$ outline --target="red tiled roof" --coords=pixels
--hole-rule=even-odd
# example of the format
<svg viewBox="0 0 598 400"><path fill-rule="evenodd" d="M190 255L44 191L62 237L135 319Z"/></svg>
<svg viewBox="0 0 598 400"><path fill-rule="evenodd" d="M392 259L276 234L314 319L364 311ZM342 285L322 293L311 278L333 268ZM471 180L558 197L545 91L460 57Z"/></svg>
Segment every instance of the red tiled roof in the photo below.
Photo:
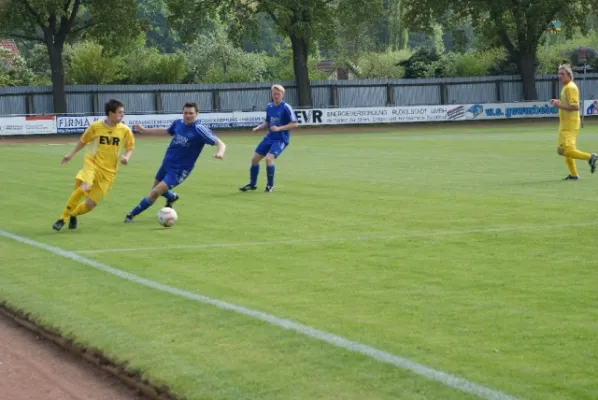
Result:
<svg viewBox="0 0 598 400"><path fill-rule="evenodd" d="M0 47L2 47L10 51L15 55L19 55L20 53L17 46L15 41L12 39L6 39L0 41Z"/></svg>

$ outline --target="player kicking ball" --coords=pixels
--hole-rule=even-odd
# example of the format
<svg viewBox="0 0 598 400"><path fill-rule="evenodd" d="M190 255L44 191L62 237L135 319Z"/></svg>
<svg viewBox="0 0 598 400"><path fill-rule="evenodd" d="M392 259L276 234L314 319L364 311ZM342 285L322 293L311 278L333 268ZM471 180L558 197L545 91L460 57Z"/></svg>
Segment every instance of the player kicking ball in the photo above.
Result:
<svg viewBox="0 0 598 400"><path fill-rule="evenodd" d="M244 192L257 189L257 183L260 167L260 161L265 158L266 159L267 181L265 192L272 192L274 188L275 161L289 144L290 135L288 130L296 128L298 124L296 116L291 106L287 103L283 101L285 90L283 86L274 84L271 88L271 96L273 101L266 106L266 120L253 129L253 133L265 128L269 128L268 133L258 145L251 160L250 175L250 182L239 189Z"/></svg>
<svg viewBox="0 0 598 400"><path fill-rule="evenodd" d="M142 199L126 216L124 222L129 224L138 215L150 207L161 196L166 198L166 207L170 207L179 199L178 195L172 192L173 188L181 184L190 174L205 145L218 146L218 151L212 156L217 159L223 159L226 147L224 143L212 133L210 129L196 121L198 110L197 103L184 103L183 112L183 118L174 121L168 129L162 128L145 128L139 124L134 126L135 131L142 133L161 134L168 134L173 136L157 174L150 194Z"/></svg>

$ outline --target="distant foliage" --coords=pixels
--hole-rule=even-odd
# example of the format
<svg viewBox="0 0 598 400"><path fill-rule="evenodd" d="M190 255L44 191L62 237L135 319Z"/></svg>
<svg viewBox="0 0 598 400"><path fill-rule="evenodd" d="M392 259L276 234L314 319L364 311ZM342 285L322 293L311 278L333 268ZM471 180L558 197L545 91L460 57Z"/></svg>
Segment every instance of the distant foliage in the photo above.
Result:
<svg viewBox="0 0 598 400"><path fill-rule="evenodd" d="M186 55L182 53L164 54L160 53L157 48L141 48L130 54L125 60L125 66L124 71L125 79L125 83L132 84L173 84L180 83L184 80L188 73L188 61Z"/></svg>
<svg viewBox="0 0 598 400"><path fill-rule="evenodd" d="M123 57L119 56L112 56L106 53L103 46L97 42L93 41L85 41L77 44L73 48L69 78L75 84L106 84L117 83L126 77L125 72L125 63Z"/></svg>
<svg viewBox="0 0 598 400"><path fill-rule="evenodd" d="M441 61L441 54L434 48L420 48L408 59L398 63L399 66L403 67L405 71L404 78L409 79L425 78L432 76L442 76L441 64L436 62Z"/></svg>
<svg viewBox="0 0 598 400"><path fill-rule="evenodd" d="M286 39L274 47L274 53L272 57L266 57L266 67L265 80L272 81L291 81L295 79L295 76L293 68L293 53L291 47L290 40ZM315 49L308 59L308 67L309 75L311 80L324 80L328 78L326 72L318 71L317 66L321 60L316 47Z"/></svg>
<svg viewBox="0 0 598 400"><path fill-rule="evenodd" d="M571 38L550 36L545 39L544 46L538 50L538 73L543 74L553 74L557 72L558 65L564 62L571 62L576 63L572 53L579 47L588 47L593 48L598 51L598 31L594 31L585 36L578 33ZM589 58L588 63L591 67L598 68L598 60L595 58Z"/></svg>
<svg viewBox="0 0 598 400"><path fill-rule="evenodd" d="M363 79L399 79L405 77L405 68L398 64L410 58L412 54L412 52L408 50L403 50L401 51L391 51L380 53L371 52L361 55L357 61L356 66L358 78Z"/></svg>
<svg viewBox="0 0 598 400"><path fill-rule="evenodd" d="M218 30L213 33L201 36L193 43L187 46L186 51L190 66L189 71L190 81L194 83L250 82L255 82L263 79L267 68L264 54L247 53L234 45L223 30Z"/></svg>
<svg viewBox="0 0 598 400"><path fill-rule="evenodd" d="M0 48L0 86L40 86L49 84L49 79L35 74L35 72L28 66L26 61L23 57L15 55L7 49Z"/></svg>

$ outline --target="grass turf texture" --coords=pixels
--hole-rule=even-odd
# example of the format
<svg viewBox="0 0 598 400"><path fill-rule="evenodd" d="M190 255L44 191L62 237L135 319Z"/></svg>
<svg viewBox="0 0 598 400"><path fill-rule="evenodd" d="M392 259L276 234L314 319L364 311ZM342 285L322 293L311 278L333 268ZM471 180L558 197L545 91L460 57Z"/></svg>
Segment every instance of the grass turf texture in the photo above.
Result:
<svg viewBox="0 0 598 400"><path fill-rule="evenodd" d="M0 146L0 160L6 190L0 214L3 230L67 250L82 251L84 256L152 280L286 318L378 348L517 397L533 399L592 399L598 391L597 301L598 271L595 252L598 176L591 176L586 162L578 161L582 181L560 182L567 172L563 159L557 156L555 125L531 124L487 126L448 125L427 130L405 126L397 130L296 136L277 164L276 193L263 193L266 169L262 167L258 192L240 193L237 188L247 182L249 159L260 136L222 136L229 148L223 163L208 157L214 148L206 148L190 178L177 190L179 222L171 229L159 227L155 216L164 199L127 226L122 221L126 213L148 192L168 139L139 139L130 166L122 167L111 195L91 213L81 217L78 231L53 232L51 228L72 189L74 175L81 165L81 155L63 167L59 159L72 146L42 146L38 143ZM473 397L397 368L237 314L148 289L41 250L1 238L0 299L38 316L43 322L136 367L153 380L168 384L174 392L192 399L315 399L465 399ZM581 149L598 150L596 124L583 128L578 144ZM558 226L590 222L587 226ZM177 245L198 247L170 249Z"/></svg>

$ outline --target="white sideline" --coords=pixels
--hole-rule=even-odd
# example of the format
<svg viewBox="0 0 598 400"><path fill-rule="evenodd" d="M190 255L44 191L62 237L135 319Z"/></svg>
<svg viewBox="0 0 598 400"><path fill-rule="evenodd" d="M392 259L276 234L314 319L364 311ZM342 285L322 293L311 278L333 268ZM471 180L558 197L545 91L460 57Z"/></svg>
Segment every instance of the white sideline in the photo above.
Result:
<svg viewBox="0 0 598 400"><path fill-rule="evenodd" d="M159 251L175 249L191 249L235 247L285 245L336 242L354 242L372 240L387 240L420 237L435 237L483 233L495 233L516 231L539 230L559 228L569 228L591 226L598 226L598 221L590 222L548 225L538 225L507 227L483 228L476 228L460 230L437 231L421 232L409 232L402 234L380 235L363 235L350 238L332 237L298 239L248 242L214 243L204 243L173 245L163 245L151 247L123 248L111 248L91 250L77 250L72 252L79 254L95 254L121 252L153 251Z"/></svg>
<svg viewBox="0 0 598 400"><path fill-rule="evenodd" d="M515 398L501 392L483 386L459 377L449 374L383 351L345 338L298 323L269 314L198 294L192 293L137 276L81 256L77 254L24 237L0 230L0 236L22 243L83 264L146 287L165 292L188 299L231 311L322 341L344 349L364 355L385 363L390 364L431 380L487 400L515 400Z"/></svg>

